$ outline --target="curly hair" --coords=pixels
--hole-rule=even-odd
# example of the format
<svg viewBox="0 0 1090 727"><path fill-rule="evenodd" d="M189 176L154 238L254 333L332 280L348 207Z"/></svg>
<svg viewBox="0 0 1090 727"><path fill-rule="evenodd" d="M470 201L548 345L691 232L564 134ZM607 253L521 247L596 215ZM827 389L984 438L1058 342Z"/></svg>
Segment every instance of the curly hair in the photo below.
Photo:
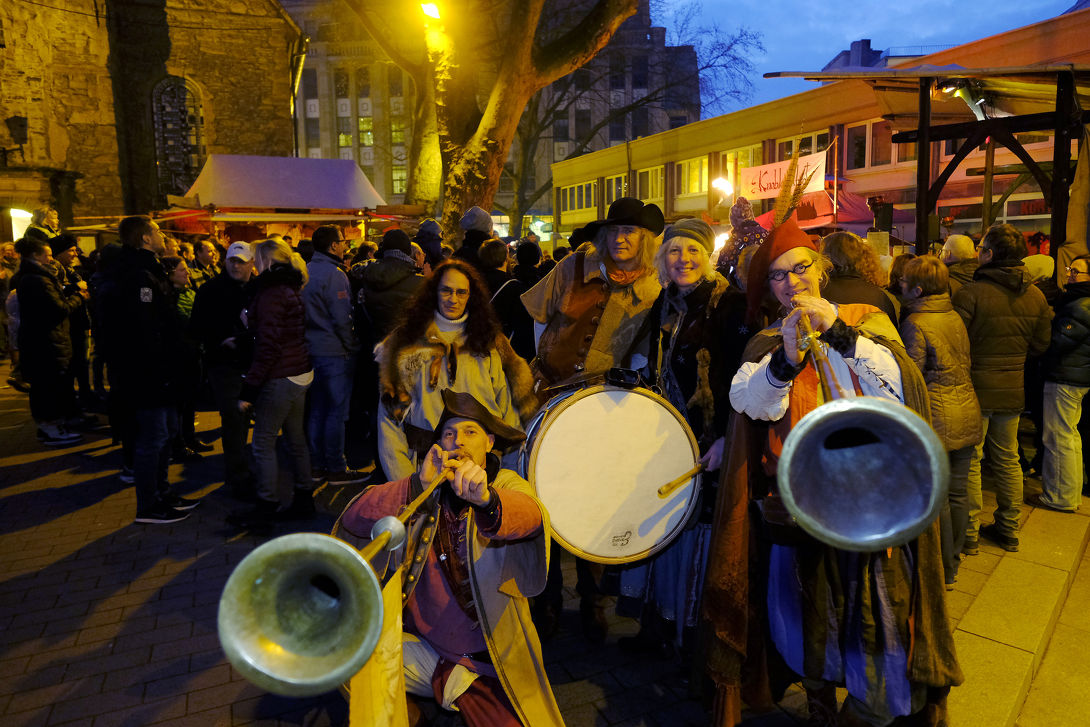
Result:
<svg viewBox="0 0 1090 727"><path fill-rule="evenodd" d="M462 273L469 281L470 294L466 309L468 316L465 329L466 337L465 349L472 353L481 356L487 355L493 347L494 338L502 332L492 307L487 285L473 266L459 259L453 258L441 263L407 303L389 337L391 350L397 351L421 339L432 322L438 309L438 290L444 274L450 269Z"/></svg>
<svg viewBox="0 0 1090 727"><path fill-rule="evenodd" d="M836 275L857 274L867 281L879 287L885 287L887 283L887 276L883 269L878 255L870 244L853 233L840 231L829 234L821 239L821 252L831 260Z"/></svg>

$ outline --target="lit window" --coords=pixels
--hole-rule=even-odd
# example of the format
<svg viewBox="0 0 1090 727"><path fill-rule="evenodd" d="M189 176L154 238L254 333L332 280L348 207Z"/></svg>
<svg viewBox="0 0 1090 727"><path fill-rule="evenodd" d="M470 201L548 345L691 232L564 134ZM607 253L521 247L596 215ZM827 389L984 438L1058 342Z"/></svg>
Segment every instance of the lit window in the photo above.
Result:
<svg viewBox="0 0 1090 727"><path fill-rule="evenodd" d="M391 118L390 124L391 134L391 144L405 144L405 135L406 127L404 117Z"/></svg>
<svg viewBox="0 0 1090 727"><path fill-rule="evenodd" d="M353 134L351 118L347 117L337 117L338 147L351 147L353 144Z"/></svg>
<svg viewBox="0 0 1090 727"><path fill-rule="evenodd" d="M708 162L706 157L702 158L689 160L678 163L676 168L677 195L702 193L707 192L708 168Z"/></svg>
<svg viewBox="0 0 1090 727"><path fill-rule="evenodd" d="M359 146L372 146L374 143L374 119L370 116L362 116L358 118Z"/></svg>
<svg viewBox="0 0 1090 727"><path fill-rule="evenodd" d="M847 169L861 169L866 167L867 125L849 127L846 132L846 163L845 165Z"/></svg>
<svg viewBox="0 0 1090 727"><path fill-rule="evenodd" d="M892 160L892 143L891 139L892 133L891 127L888 121L874 122L871 126L871 166L889 165Z"/></svg>
<svg viewBox="0 0 1090 727"><path fill-rule="evenodd" d="M392 194L405 194L407 187L407 167L403 166L392 166Z"/></svg>

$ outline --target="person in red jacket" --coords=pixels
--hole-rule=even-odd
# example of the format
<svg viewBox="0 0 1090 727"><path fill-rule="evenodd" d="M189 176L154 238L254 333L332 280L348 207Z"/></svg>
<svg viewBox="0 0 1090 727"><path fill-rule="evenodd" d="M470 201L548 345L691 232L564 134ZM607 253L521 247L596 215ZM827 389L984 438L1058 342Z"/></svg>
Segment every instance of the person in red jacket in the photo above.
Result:
<svg viewBox="0 0 1090 727"><path fill-rule="evenodd" d="M300 292L308 279L304 260L281 240L269 239L254 244L254 262L258 276L253 282L253 299L243 315L256 343L252 362L243 380L238 408L253 415L252 451L257 471L257 503L253 510L230 515L227 522L243 527L269 526L277 519L307 518L314 513L310 456L304 429L304 404L307 390L314 378L305 338L305 307ZM293 468L294 492L290 507L281 508L277 488L279 474L276 443L280 432Z"/></svg>

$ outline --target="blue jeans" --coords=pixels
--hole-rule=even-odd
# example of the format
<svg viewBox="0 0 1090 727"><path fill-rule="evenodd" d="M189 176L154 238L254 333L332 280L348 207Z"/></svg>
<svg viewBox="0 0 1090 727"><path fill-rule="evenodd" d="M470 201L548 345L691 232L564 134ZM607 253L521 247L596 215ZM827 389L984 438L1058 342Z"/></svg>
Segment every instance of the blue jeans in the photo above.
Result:
<svg viewBox="0 0 1090 727"><path fill-rule="evenodd" d="M136 409L133 413L133 470L137 500L137 513L143 513L154 507L161 498L173 492L168 480L168 470L170 454L170 443L178 431L178 414L175 406Z"/></svg>
<svg viewBox="0 0 1090 727"><path fill-rule="evenodd" d="M308 490L312 489L310 457L304 433L303 416L307 386L300 386L285 378L268 380L263 386L254 404L254 420L251 447L257 470L257 494L263 501L279 503L278 489L279 473L277 446L277 436L283 430L283 448L292 464L295 488Z"/></svg>
<svg viewBox="0 0 1090 727"><path fill-rule="evenodd" d="M1083 460L1082 439L1077 428L1082 414L1083 400L1090 388L1050 382L1044 384L1044 417L1043 438L1045 449L1042 474L1043 500L1058 509L1075 510L1080 506L1085 471Z"/></svg>
<svg viewBox="0 0 1090 727"><path fill-rule="evenodd" d="M1000 533L1014 537L1018 535L1020 513L1023 497L1023 473L1019 463L1017 437L1020 414L1013 414L982 411L983 439L976 447L970 465L967 487L969 502L969 524L966 533L970 540L975 539L979 529L979 515L983 506L980 466L984 448L987 448L995 485L997 504L994 519Z"/></svg>
<svg viewBox="0 0 1090 727"><path fill-rule="evenodd" d="M314 381L310 391L309 409L307 429L312 467L333 472L341 472L347 469L345 454L345 423L348 418L353 385L356 359L355 354L347 354L340 356L310 356L314 371Z"/></svg>

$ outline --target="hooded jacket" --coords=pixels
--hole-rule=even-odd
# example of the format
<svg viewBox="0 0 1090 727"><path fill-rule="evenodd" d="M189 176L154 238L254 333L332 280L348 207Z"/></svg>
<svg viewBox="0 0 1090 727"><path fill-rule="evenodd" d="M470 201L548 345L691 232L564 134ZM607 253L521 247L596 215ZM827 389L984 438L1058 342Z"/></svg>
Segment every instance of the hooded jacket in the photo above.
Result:
<svg viewBox="0 0 1090 727"><path fill-rule="evenodd" d="M189 323L191 335L202 344L205 363L210 366L228 366L234 369L244 371L248 368L253 350L253 337L241 321L241 312L246 309L248 301L247 284L233 279L224 271L202 286L196 293ZM234 347L223 346L224 340L234 338Z"/></svg>
<svg viewBox="0 0 1090 727"><path fill-rule="evenodd" d="M18 347L23 367L28 370L40 366L63 368L67 366L72 356L72 346L69 331L69 315L82 306L83 300L79 293L72 292L66 295L55 275L37 262L24 258L13 280L17 294L20 312L20 325L18 331Z"/></svg>
<svg viewBox="0 0 1090 727"><path fill-rule="evenodd" d="M972 382L983 412L1020 413L1024 407L1024 373L1027 356L1041 356L1049 346L1052 313L1041 291L1032 284L1031 276L1020 261L1001 261L986 264L977 269L972 282L962 287L952 298L953 306L966 325L970 344Z"/></svg>
<svg viewBox="0 0 1090 727"><path fill-rule="evenodd" d="M299 375L312 370L305 339L305 308L300 292L303 282L301 273L288 264L278 263L259 275L251 284L254 292L252 301L247 311L247 324L256 341L253 360L244 378L240 398L246 401L254 401L261 387L269 380Z"/></svg>
<svg viewBox="0 0 1090 727"><path fill-rule="evenodd" d="M390 254L362 267L359 277L360 282L359 299L371 323L374 340L382 340L393 329L398 315L406 306L408 301L424 282L423 276L419 274L413 263Z"/></svg>
<svg viewBox="0 0 1090 727"><path fill-rule="evenodd" d="M1047 381L1079 387L1090 387L1090 282L1069 284L1057 304L1056 317L1052 326L1051 343L1044 362L1045 377Z"/></svg>
<svg viewBox="0 0 1090 727"><path fill-rule="evenodd" d="M975 271L979 268L979 263L975 258L971 258L948 264L949 283L950 295L953 296L962 287L966 284L972 282Z"/></svg>
<svg viewBox="0 0 1090 727"><path fill-rule="evenodd" d="M949 452L978 443L982 437L980 408L970 375L969 340L963 321L954 311L949 294L943 293L905 300L904 317L899 329L907 352L923 373L929 396L932 426Z"/></svg>
<svg viewBox="0 0 1090 727"><path fill-rule="evenodd" d="M344 356L359 350L359 342L353 329L351 297L348 280L342 262L327 253L316 251L307 267L309 280L302 294L306 310L306 342L311 356Z"/></svg>

